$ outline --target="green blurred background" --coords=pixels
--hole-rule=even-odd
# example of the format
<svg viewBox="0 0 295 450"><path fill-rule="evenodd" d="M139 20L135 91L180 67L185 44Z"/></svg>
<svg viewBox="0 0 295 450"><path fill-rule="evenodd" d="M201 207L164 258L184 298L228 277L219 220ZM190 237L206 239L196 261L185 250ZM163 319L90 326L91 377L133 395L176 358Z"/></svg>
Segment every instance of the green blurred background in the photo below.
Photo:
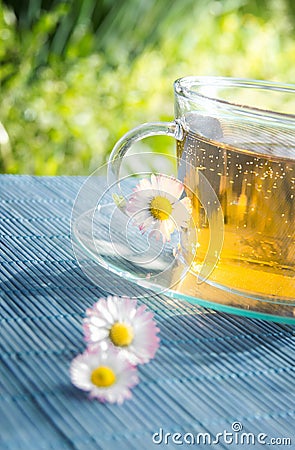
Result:
<svg viewBox="0 0 295 450"><path fill-rule="evenodd" d="M49 0L0 0L0 75L1 97L0 130L0 171L8 173L28 173L40 175L71 174L89 174L105 161L115 142L129 129L145 121L168 120L173 119L173 80L185 75L213 75L243 77L274 80L292 83L295 78L295 0L116 0L75 0L71 1ZM170 151L173 140L161 137L146 140L144 145L156 151Z"/></svg>

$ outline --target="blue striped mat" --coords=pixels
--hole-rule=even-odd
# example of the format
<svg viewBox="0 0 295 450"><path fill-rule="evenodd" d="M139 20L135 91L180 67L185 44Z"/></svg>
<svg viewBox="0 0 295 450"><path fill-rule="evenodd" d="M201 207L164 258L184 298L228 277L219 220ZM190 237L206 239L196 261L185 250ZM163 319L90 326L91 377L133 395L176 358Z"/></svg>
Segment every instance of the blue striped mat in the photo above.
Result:
<svg viewBox="0 0 295 450"><path fill-rule="evenodd" d="M263 442L271 448L295 448L295 342L293 326L271 323L216 313L167 298L163 295L143 299L154 312L160 329L161 345L154 361L139 367L140 383L133 390L133 398L120 406L89 401L86 394L71 385L69 377L69 366L73 357L84 350L81 326L85 308L90 306L101 296L111 294L114 283L121 286L122 294L139 295L143 290L96 267L101 273L101 286L96 286L85 277L74 258L70 238L70 218L72 205L79 188L84 181L82 177L39 177L1 175L0 180L0 270L1 292L0 449L26 450L59 449L111 450L169 448L267 448ZM94 262L86 260L85 264L96 266ZM219 444L214 444L219 433Z"/></svg>

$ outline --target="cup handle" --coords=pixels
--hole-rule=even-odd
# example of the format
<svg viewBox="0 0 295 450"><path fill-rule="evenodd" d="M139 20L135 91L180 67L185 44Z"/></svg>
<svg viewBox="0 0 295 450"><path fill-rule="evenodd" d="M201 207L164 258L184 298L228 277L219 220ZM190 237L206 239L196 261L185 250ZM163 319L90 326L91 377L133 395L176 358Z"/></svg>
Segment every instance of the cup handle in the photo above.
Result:
<svg viewBox="0 0 295 450"><path fill-rule="evenodd" d="M184 134L184 129L179 118L172 122L163 122L145 123L129 131L117 142L112 151L108 162L107 177L107 181L109 186L119 181L120 171L121 164L124 156L134 143L145 138L156 135L164 135L173 137L178 140L183 140Z"/></svg>

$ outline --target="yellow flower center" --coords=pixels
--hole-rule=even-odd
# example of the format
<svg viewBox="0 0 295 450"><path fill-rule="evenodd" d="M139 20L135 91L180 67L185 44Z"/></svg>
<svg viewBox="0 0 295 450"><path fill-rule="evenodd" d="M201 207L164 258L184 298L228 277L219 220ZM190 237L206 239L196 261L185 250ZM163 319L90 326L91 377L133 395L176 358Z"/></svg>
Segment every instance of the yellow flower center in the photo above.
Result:
<svg viewBox="0 0 295 450"><path fill-rule="evenodd" d="M163 221L169 219L170 216L172 211L172 205L170 201L165 197L159 196L155 196L152 200L150 204L150 211L153 217L158 220Z"/></svg>
<svg viewBox="0 0 295 450"><path fill-rule="evenodd" d="M132 327L126 325L122 323L117 322L111 327L109 336L114 345L122 347L127 346L132 342L134 336Z"/></svg>
<svg viewBox="0 0 295 450"><path fill-rule="evenodd" d="M110 367L101 366L94 369L91 374L91 381L95 386L100 387L108 387L114 384L116 380L116 376L112 369L108 368Z"/></svg>

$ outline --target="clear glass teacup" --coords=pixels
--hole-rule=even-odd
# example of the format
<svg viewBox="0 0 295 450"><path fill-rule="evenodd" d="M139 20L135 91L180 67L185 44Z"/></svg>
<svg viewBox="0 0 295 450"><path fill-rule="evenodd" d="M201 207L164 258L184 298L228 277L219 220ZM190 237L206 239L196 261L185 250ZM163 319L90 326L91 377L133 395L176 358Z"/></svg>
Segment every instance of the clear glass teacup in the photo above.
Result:
<svg viewBox="0 0 295 450"><path fill-rule="evenodd" d="M210 77L185 77L174 82L175 108L175 120L170 123L152 123L144 124L126 134L116 145L110 157L108 172L110 183L118 178L122 159L133 143L145 137L162 134L175 137L177 146L178 178L183 181L193 206L193 223L197 230L198 248L187 277L179 288L186 294L200 297L213 302L217 295L223 296L223 302L244 308L255 308L256 302L263 301L271 309L273 305L295 305L295 146L295 86L263 81ZM200 176L208 181L215 193L222 208L224 237L217 263L201 287L195 283L193 275L198 273L206 255L212 236L202 198Z"/></svg>

